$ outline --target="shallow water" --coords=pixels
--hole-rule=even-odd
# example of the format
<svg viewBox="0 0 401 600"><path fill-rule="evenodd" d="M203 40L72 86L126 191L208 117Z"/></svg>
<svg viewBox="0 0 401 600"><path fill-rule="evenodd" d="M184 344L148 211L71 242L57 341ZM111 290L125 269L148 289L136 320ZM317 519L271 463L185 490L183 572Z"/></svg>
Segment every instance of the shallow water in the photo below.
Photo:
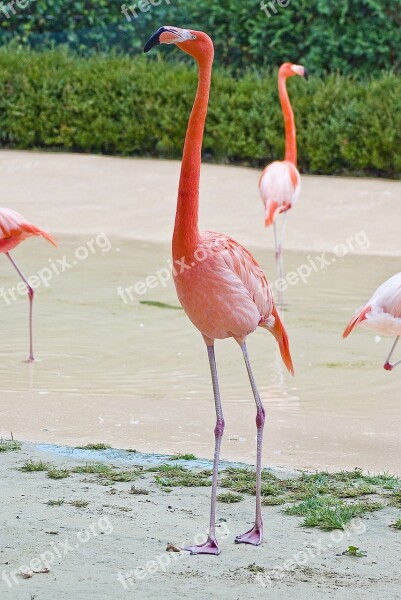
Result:
<svg viewBox="0 0 401 600"><path fill-rule="evenodd" d="M111 239L111 248L94 243L88 257L77 259L76 249L85 245L89 238L61 238L62 250L56 250L39 240L31 240L16 250L13 256L26 274L32 275L66 253L71 267L37 290L35 309L35 334L36 364L25 364L28 352L26 295L8 303L1 296L0 383L0 434L5 435L12 431L16 439L72 445L100 441L119 447L159 453L191 452L206 459L213 455L214 410L207 356L202 339L182 311L140 304L139 299L178 305L172 280L124 304L117 294L117 287L130 287L169 264L170 245ZM307 282L290 286L286 294L287 307L284 316L290 338L296 374L294 379L284 371L274 339L263 329L249 337L249 351L267 414L264 454L264 464L308 468L351 468L358 466L374 471L387 470L401 474L401 425L400 372L386 373L382 367L392 341L387 338L380 339L370 332L358 331L345 341L340 336L352 314L386 278L399 270L399 259L359 255L338 259L322 270L312 273ZM226 460L255 461L255 408L240 350L232 339L217 343L216 350L227 427L221 454ZM284 259L287 272L313 260L314 255L288 251ZM19 283L7 260L0 256L1 285L5 290ZM257 248L253 252L271 279L274 275L271 253Z"/></svg>

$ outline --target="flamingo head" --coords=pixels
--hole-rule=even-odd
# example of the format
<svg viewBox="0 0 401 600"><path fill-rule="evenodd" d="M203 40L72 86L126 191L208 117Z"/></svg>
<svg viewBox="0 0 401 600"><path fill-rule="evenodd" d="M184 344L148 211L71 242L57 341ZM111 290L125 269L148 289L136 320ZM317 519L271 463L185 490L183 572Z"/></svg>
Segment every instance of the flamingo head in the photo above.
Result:
<svg viewBox="0 0 401 600"><path fill-rule="evenodd" d="M279 70L279 74L287 78L292 77L296 75L303 77L308 81L309 74L307 70L304 66L300 65L294 64L288 62L283 64L282 64Z"/></svg>
<svg viewBox="0 0 401 600"><path fill-rule="evenodd" d="M205 55L213 57L213 43L209 36L203 32L192 30L179 28L171 26L163 26L156 31L149 39L144 48L145 53L149 52L152 48L161 44L174 44L184 51L197 59Z"/></svg>

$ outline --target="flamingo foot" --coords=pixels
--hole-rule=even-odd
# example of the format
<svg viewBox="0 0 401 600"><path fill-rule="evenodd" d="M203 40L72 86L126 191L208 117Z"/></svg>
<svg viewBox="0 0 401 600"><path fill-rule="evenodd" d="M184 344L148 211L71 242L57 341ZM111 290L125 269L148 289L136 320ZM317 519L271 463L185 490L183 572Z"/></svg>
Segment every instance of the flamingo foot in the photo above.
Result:
<svg viewBox="0 0 401 600"><path fill-rule="evenodd" d="M392 371L394 367L395 366L388 362L387 361L384 365L384 369L388 371Z"/></svg>
<svg viewBox="0 0 401 600"><path fill-rule="evenodd" d="M245 533L236 537L235 540L236 543L244 543L257 546L260 545L263 539L263 525L257 526L255 523L254 527Z"/></svg>
<svg viewBox="0 0 401 600"><path fill-rule="evenodd" d="M218 545L217 540L212 538L207 540L204 544L185 547L182 550L189 551L191 555L205 554L210 555L214 555L218 556L221 552L221 551Z"/></svg>

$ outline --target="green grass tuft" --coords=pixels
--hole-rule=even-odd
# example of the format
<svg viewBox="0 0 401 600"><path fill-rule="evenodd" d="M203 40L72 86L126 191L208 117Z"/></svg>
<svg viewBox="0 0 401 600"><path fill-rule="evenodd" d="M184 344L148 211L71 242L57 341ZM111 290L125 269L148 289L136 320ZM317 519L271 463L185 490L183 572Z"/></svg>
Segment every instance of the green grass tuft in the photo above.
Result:
<svg viewBox="0 0 401 600"><path fill-rule="evenodd" d="M70 470L66 469L52 467L47 470L47 474L48 478L53 479L61 479L68 478L70 475Z"/></svg>
<svg viewBox="0 0 401 600"><path fill-rule="evenodd" d="M102 443L90 443L84 446L76 446L76 449L93 450L99 451L104 450L110 449L111 447L112 446Z"/></svg>
<svg viewBox="0 0 401 600"><path fill-rule="evenodd" d="M47 463L42 461L38 461L36 462L28 459L20 469L21 471L26 472L40 472L47 471L50 467L51 466Z"/></svg>
<svg viewBox="0 0 401 600"><path fill-rule="evenodd" d="M58 499L56 500L48 500L46 503L47 505L52 506L60 506L64 504L65 500L63 499Z"/></svg>
<svg viewBox="0 0 401 600"><path fill-rule="evenodd" d="M243 500L243 496L240 494L229 492L225 492L217 495L217 499L219 502L226 503L237 503Z"/></svg>
<svg viewBox="0 0 401 600"><path fill-rule="evenodd" d="M21 450L22 445L20 442L13 440L8 440L0 439L0 452L4 452L17 451Z"/></svg>
<svg viewBox="0 0 401 600"><path fill-rule="evenodd" d="M174 455L173 455L168 459L171 461L180 460L184 460L188 461L197 460L197 458L194 454L188 453L183 454L179 453L178 453Z"/></svg>

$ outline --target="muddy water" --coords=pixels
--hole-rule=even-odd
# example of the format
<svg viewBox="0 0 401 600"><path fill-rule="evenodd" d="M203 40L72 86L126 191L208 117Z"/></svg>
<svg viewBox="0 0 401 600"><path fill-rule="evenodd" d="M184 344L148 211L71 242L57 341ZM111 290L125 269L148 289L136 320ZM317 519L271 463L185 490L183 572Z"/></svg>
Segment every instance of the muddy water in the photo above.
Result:
<svg viewBox="0 0 401 600"><path fill-rule="evenodd" d="M35 309L35 340L37 363L25 364L28 351L27 328L27 298L18 296L16 301L0 299L1 330L0 347L0 435L12 431L17 439L74 445L98 440L121 448L135 448L144 452L192 452L201 457L212 457L214 412L206 351L202 339L181 310L139 304L140 299L178 305L172 281L124 303L117 294L117 287L129 288L168 264L169 244L110 239L111 245L94 242L87 258L82 248L90 238L61 238L62 250L57 251L40 240L30 240L13 254L25 272L32 275L66 253L70 268L38 288ZM249 338L249 350L267 414L264 464L310 468L351 468L357 465L374 471L389 470L401 474L401 417L400 372L386 373L382 368L391 341L361 330L344 342L340 334L353 312L385 278L400 270L399 259L359 256L338 259L309 277L308 282L290 286L286 296L288 306L284 315L292 346L296 377L292 379L284 370L273 338L262 329ZM240 350L232 340L217 343L216 349L227 428L222 450L223 458L251 462L255 459L255 409ZM314 255L291 251L286 253L286 270L295 269L311 260ZM5 257L0 262L1 286L7 290L18 283ZM274 275L270 252L255 248L254 253L268 275Z"/></svg>

